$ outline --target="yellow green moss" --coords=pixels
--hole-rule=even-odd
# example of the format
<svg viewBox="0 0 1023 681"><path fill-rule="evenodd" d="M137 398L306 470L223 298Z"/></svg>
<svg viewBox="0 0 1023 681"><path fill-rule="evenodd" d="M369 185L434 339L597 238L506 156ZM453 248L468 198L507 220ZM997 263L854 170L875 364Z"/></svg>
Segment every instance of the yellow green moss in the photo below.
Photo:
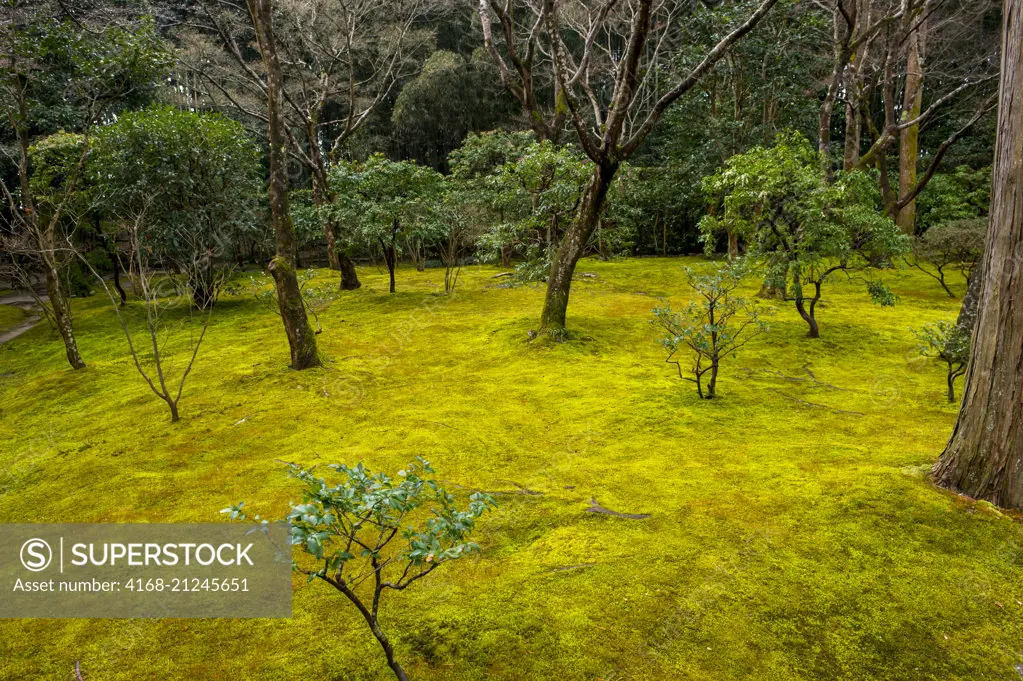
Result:
<svg viewBox="0 0 1023 681"><path fill-rule="evenodd" d="M73 301L85 372L70 372L59 341L44 325L0 348L0 522L220 522L219 509L239 499L262 516L282 515L295 493L276 458L308 464L342 461L394 471L417 454L429 459L452 488L498 491L501 508L478 527L483 554L447 567L383 604L383 620L411 677L424 680L543 679L1012 679L1023 652L1023 531L1011 514L999 515L930 486L920 468L935 461L956 416L945 400L943 366L917 356L909 328L955 315L958 306L920 272L890 273L896 308L874 307L859 283L837 280L826 288L819 341L809 341L795 311L781 303L771 332L721 369L720 400L705 402L664 363L648 313L662 295L677 304L686 298L680 264L703 266L698 258L580 262L569 308L570 341L558 344L529 343L544 300L541 287L503 288L494 268L470 268L453 296L443 296L443 270L398 269L398 294L388 295L385 270L362 269L363 288L318 306L324 368L292 372L280 319L255 298L246 278L222 300L181 402L182 421L171 425L165 407L136 376L109 305L98 296ZM297 582L293 620L0 621L0 679L64 679L78 659L87 678L130 681L141 679L388 679L381 654L355 612L326 586ZM592 499L610 510L652 514L646 521L585 512ZM337 275L322 270L306 289L337 287Z"/></svg>

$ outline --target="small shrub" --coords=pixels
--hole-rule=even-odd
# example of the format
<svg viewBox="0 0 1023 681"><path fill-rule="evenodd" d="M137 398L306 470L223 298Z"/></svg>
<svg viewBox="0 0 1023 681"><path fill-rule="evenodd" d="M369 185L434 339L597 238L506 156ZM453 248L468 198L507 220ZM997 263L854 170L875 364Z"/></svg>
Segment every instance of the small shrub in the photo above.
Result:
<svg viewBox="0 0 1023 681"><path fill-rule="evenodd" d="M711 399L716 396L717 377L721 360L732 356L748 342L769 328L760 315L774 310L759 307L756 302L733 295L747 272L745 261L738 260L719 265L711 275L699 275L685 267L688 284L698 293L698 298L676 313L669 305L653 309L654 321L665 332L661 342L668 354L666 362L677 365L680 378L694 382L700 398ZM692 356L691 377L686 376L678 354L688 351ZM709 373L706 391L703 385L704 376Z"/></svg>

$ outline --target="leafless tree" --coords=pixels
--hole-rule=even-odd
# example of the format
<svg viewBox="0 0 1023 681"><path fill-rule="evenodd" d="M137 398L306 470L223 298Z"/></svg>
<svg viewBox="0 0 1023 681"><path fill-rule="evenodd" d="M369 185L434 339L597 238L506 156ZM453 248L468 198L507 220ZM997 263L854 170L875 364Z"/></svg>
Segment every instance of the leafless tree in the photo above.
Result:
<svg viewBox="0 0 1023 681"><path fill-rule="evenodd" d="M416 72L433 44L433 32L417 26L434 5L436 0L281 0L273 6L274 35L281 68L284 128L290 157L311 176L314 204L320 207L332 199L327 179L327 161L344 153L349 140L360 131L373 112L390 96L398 83ZM264 106L267 84L265 66L251 58L248 48L254 39L244 3L233 0L198 0L182 36L185 47L180 54L186 82L200 91L189 96L216 109L231 109L266 126L268 122ZM323 226L331 268L341 270L341 288L349 290L360 286L350 255L337 247L336 226L327 220Z"/></svg>
<svg viewBox="0 0 1023 681"><path fill-rule="evenodd" d="M552 262L540 330L542 334L563 339L572 275L599 221L610 186L622 162L630 157L658 124L667 108L688 92L728 53L729 48L755 27L778 0L763 0L746 19L723 35L696 66L681 73L673 66L678 50L686 43L683 16L694 9L692 3L667 0L602 1L564 0L478 0L477 11L485 44L507 90L516 98L539 138L557 140L567 122L594 166L573 221L562 238Z"/></svg>
<svg viewBox="0 0 1023 681"><path fill-rule="evenodd" d="M85 257L79 253L79 259L93 274L107 294L125 337L134 365L153 393L167 404L173 423L179 420L179 404L186 380L192 370L211 321L214 304L199 309L189 303L190 293L196 286L210 284L209 273L214 272L210 303L214 302L228 273L225 269L213 269L207 261L211 256L199 243L178 252L189 253L174 264L183 276L178 278L159 271L158 265L168 263L169 254L155 252L143 236L147 230L148 208L144 205L133 215L120 221L132 274L139 287L139 298L143 305L145 329L150 350L145 351L141 345L137 347L133 338L128 317L133 310L121 307L119 299ZM171 330L187 328L189 339L184 350L184 364L176 381L170 376L174 364L169 360L169 348L175 345ZM177 236L183 240L194 239L194 233L182 229Z"/></svg>
<svg viewBox="0 0 1023 681"><path fill-rule="evenodd" d="M817 5L830 11L833 18L833 66L820 110L818 134L824 174L830 176L832 168L831 146L833 113L837 102L845 101L845 138L843 168L877 168L887 211L908 234L915 228L915 201L939 167L952 146L970 132L995 106L994 84L997 77L997 41L987 34L985 21L996 0L815 0ZM960 121L935 149L921 149L920 133L949 117ZM898 158L897 178L891 179L888 156L896 143ZM868 149L861 155L864 124L872 140ZM926 151L930 160L921 175L918 164ZM881 111L871 112L873 102L880 102Z"/></svg>

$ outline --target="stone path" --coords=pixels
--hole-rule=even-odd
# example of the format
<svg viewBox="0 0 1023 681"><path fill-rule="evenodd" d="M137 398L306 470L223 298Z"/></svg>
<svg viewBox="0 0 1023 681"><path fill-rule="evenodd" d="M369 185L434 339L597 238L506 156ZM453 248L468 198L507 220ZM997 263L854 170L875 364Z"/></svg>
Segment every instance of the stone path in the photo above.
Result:
<svg viewBox="0 0 1023 681"><path fill-rule="evenodd" d="M0 345L18 337L35 326L42 318L35 300L30 294L24 293L16 293L9 295L0 297L0 304L15 306L29 313L29 317L20 325L6 332L0 334ZM44 295L42 300L48 300Z"/></svg>

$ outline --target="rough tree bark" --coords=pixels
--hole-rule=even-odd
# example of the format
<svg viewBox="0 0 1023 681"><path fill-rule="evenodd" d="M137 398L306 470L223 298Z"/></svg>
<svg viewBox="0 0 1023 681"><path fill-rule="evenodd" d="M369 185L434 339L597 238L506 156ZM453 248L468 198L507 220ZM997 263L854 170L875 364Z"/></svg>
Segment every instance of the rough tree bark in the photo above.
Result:
<svg viewBox="0 0 1023 681"><path fill-rule="evenodd" d="M300 370L320 365L315 334L308 320L296 273L296 237L288 206L287 143L284 128L285 121L282 110L282 78L272 26L272 11L271 0L246 0L266 72L270 178L268 194L275 237L276 252L268 267L276 285L279 308L289 342L292 368Z"/></svg>
<svg viewBox="0 0 1023 681"><path fill-rule="evenodd" d="M549 275L545 303L541 317L541 331L557 338L564 337L568 302L572 277L576 266L598 222L606 200L607 194L618 167L617 161L603 165L596 165L580 202L580 206L556 252Z"/></svg>
<svg viewBox="0 0 1023 681"><path fill-rule="evenodd" d="M922 112L923 90L923 57L924 27L922 23L908 35L907 40L906 79L902 109L903 120L911 121L919 119ZM920 123L916 122L900 132L899 163L899 196L900 202L911 194L918 182L918 166ZM914 199L910 199L898 211L895 217L896 222L903 232L911 235L915 232L916 204Z"/></svg>
<svg viewBox="0 0 1023 681"><path fill-rule="evenodd" d="M1023 508L1023 303L1023 263L1019 257L1023 250L1023 0L1004 0L1000 97L989 231L983 266L979 313L973 336L970 366L967 373L963 401L951 438L932 472L938 485L1005 507Z"/></svg>
<svg viewBox="0 0 1023 681"><path fill-rule="evenodd" d="M337 253L339 266L341 274L341 290L355 290L361 288L361 283L358 277L354 261L344 252Z"/></svg>

